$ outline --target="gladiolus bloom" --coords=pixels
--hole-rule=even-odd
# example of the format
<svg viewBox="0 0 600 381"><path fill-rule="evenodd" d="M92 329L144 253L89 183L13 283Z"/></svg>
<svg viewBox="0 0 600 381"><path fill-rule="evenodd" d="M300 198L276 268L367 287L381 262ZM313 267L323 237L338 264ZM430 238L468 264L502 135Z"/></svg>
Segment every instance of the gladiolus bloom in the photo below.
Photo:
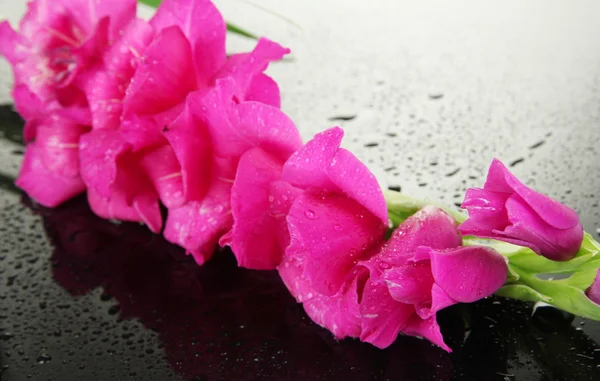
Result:
<svg viewBox="0 0 600 381"><path fill-rule="evenodd" d="M459 227L462 234L496 239L531 248L535 252L553 260L567 260L571 258L578 252L583 240L583 229L578 216L575 211L560 203L527 187L512 174L508 170L499 160L495 159L491 164L486 182L483 188L472 188L467 191L462 207L467 209L469 213L469 219Z"/></svg>

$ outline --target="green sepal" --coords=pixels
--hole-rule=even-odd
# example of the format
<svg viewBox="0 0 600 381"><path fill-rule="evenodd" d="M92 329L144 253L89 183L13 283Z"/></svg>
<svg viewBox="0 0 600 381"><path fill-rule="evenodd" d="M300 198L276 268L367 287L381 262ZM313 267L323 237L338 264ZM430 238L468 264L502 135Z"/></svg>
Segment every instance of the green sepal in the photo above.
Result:
<svg viewBox="0 0 600 381"><path fill-rule="evenodd" d="M581 248L573 258L567 261L553 261L537 254L531 249L496 240L471 237L463 237L464 246L475 245L481 245L493 248L507 259L509 273L506 284L496 292L497 295L522 300L546 303L576 315L600 321L600 305L592 302L584 293L592 284L600 267L600 244L594 240L590 234L585 233Z"/></svg>

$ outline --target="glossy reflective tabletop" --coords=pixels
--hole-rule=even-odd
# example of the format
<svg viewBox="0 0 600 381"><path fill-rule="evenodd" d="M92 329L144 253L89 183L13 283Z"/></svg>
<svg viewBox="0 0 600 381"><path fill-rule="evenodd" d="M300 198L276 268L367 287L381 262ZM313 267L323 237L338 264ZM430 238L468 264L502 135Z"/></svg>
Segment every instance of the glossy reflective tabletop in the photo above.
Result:
<svg viewBox="0 0 600 381"><path fill-rule="evenodd" d="M386 351L353 340L335 341L329 332L313 324L274 273L238 269L230 252L222 251L200 268L181 250L136 224L115 224L93 216L83 195L53 210L39 207L13 186L23 152L20 119L7 104L0 108L0 380L500 380L600 380L600 323L580 319L553 309L494 297L469 305L457 305L438 314L444 335L454 351L450 355L421 339L401 337ZM600 22L600 3L593 1L552 2L544 1L510 2L441 1L409 2L390 0L372 2L323 0L297 1L261 1L279 17L241 1L218 1L227 19L283 43L295 51L290 58L271 67L269 73L281 83L284 109L294 119L305 138L336 123L346 130L345 146L366 162L385 186L402 188L403 192L459 204L466 187L481 185L492 157L501 158L524 182L578 210L587 230L600 240ZM1 100L8 101L9 79L6 65L0 67ZM23 5L1 3L2 14L16 20ZM228 49L232 52L250 48L253 42L233 36Z"/></svg>

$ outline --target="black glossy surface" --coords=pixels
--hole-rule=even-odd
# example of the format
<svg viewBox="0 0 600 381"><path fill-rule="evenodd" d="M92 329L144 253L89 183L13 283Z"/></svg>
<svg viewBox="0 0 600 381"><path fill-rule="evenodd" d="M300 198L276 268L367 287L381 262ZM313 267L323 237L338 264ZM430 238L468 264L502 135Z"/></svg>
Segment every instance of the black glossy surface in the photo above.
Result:
<svg viewBox="0 0 600 381"><path fill-rule="evenodd" d="M533 315L531 304L491 298L472 305L456 306L440 314L442 329L454 353L448 354L425 341L402 336L385 351L353 340L335 341L328 332L313 324L289 294L275 273L238 269L230 252L223 251L201 269L178 248L136 224L116 224L99 219L91 213L83 196L52 210L37 206L12 186L10 176L4 175L0 185L0 196L7 204L0 209L0 350L2 380L309 380L597 380L600 376L600 324L571 317L551 308L540 308ZM6 107L1 107L2 130L17 143L20 120ZM11 153L17 160L22 150L14 149Z"/></svg>

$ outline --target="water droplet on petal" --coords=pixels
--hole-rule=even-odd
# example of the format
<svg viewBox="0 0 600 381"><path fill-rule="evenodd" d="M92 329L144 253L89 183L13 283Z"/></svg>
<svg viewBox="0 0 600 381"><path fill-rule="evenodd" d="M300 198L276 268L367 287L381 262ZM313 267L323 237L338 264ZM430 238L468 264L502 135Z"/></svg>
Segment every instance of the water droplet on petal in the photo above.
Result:
<svg viewBox="0 0 600 381"><path fill-rule="evenodd" d="M316 218L315 212L312 210L308 209L304 212L306 217L307 218L312 220Z"/></svg>

